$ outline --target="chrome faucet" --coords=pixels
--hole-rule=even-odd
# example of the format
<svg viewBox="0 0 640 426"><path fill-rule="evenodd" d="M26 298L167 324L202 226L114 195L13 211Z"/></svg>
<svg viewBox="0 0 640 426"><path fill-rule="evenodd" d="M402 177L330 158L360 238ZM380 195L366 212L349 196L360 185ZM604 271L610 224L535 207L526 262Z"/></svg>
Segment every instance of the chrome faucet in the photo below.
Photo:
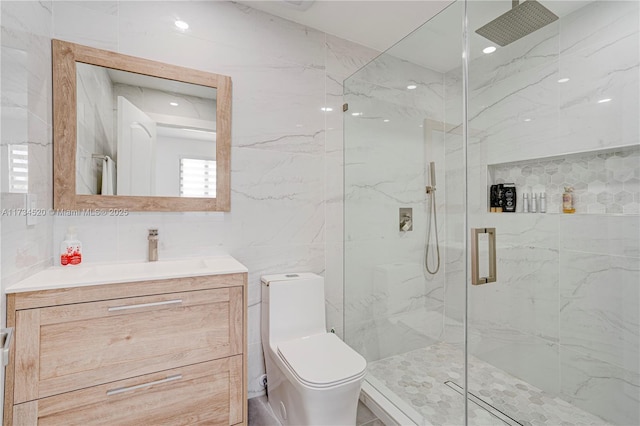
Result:
<svg viewBox="0 0 640 426"><path fill-rule="evenodd" d="M149 229L148 238L149 243L148 256L150 262L158 260L158 229Z"/></svg>

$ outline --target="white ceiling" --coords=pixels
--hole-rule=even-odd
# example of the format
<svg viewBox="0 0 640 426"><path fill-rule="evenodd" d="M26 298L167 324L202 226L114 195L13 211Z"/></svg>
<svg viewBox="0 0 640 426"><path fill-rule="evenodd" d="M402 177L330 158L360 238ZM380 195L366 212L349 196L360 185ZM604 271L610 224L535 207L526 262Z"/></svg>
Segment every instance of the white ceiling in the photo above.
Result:
<svg viewBox="0 0 640 426"><path fill-rule="evenodd" d="M302 2L302 7L295 7L296 0L289 2L281 0L239 0L237 2L301 24L383 52L432 17L449 4L451 0L339 0L317 0L309 2Z"/></svg>
<svg viewBox="0 0 640 426"><path fill-rule="evenodd" d="M455 1L448 0L259 0L238 0L237 2L301 24L384 52ZM462 1L458 4L447 10L413 35L394 47L390 54L433 69L444 72L460 65ZM473 31L512 8L512 0L495 0L491 1L469 1L469 23L472 46L484 46L485 40ZM594 0L539 0L542 4L561 18Z"/></svg>

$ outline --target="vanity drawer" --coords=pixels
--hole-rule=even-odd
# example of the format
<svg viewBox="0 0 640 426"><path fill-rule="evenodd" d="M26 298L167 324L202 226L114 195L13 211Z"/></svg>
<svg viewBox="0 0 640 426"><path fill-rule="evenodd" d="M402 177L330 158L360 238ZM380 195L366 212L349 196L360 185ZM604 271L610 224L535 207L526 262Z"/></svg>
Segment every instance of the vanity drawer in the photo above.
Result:
<svg viewBox="0 0 640 426"><path fill-rule="evenodd" d="M222 288L84 303L16 311L14 404L169 369L239 354L243 352L243 287Z"/></svg>
<svg viewBox="0 0 640 426"><path fill-rule="evenodd" d="M243 393L242 356L232 357L165 371L28 402L14 406L13 415L13 424L22 426L41 425L159 425L167 424L176 425L190 425L201 424L230 425L242 422Z"/></svg>

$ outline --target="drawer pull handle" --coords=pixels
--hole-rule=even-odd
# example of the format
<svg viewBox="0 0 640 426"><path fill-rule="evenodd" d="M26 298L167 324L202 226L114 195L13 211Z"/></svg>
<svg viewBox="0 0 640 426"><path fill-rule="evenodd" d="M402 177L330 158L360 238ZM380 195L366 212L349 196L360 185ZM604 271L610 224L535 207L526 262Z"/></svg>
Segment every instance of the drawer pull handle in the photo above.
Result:
<svg viewBox="0 0 640 426"><path fill-rule="evenodd" d="M113 389L106 392L107 396L117 395L118 394L127 392L143 388L165 383L180 380L182 377L181 373L176 375L170 376L163 379L150 382L133 386Z"/></svg>
<svg viewBox="0 0 640 426"><path fill-rule="evenodd" d="M12 328L0 329L0 334L2 338L2 349L1 347L2 355L2 366L7 366L9 363L9 359L10 349L13 335L14 327L10 327Z"/></svg>
<svg viewBox="0 0 640 426"><path fill-rule="evenodd" d="M176 304L181 304L183 299L173 299L175 300L170 300L158 302L138 304L132 305L127 305L111 307L108 308L108 312L125 310L132 309L136 309L150 307L167 305Z"/></svg>

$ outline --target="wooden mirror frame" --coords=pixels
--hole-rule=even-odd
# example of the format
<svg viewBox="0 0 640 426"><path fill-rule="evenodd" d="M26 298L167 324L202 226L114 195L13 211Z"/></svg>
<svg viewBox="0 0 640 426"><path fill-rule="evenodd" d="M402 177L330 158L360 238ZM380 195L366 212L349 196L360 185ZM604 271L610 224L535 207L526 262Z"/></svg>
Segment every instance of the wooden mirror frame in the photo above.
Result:
<svg viewBox="0 0 640 426"><path fill-rule="evenodd" d="M230 211L230 162L231 140L231 78L227 76L181 67L53 39L52 43L53 65L53 207L57 210L92 210L119 209L132 211ZM76 193L77 112L76 62L94 65L156 77L215 88L217 89L216 121L216 198L205 198L150 196L86 195Z"/></svg>

